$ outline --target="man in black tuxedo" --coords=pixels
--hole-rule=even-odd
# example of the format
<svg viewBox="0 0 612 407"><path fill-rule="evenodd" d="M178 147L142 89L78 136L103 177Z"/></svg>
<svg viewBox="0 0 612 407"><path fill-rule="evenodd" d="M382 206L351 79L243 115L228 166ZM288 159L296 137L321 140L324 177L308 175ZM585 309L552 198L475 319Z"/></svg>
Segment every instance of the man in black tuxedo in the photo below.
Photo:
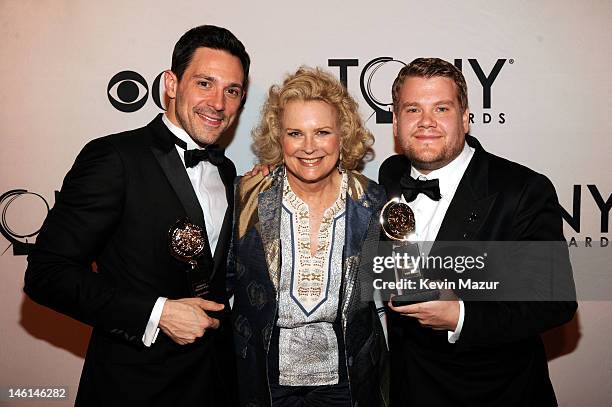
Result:
<svg viewBox="0 0 612 407"><path fill-rule="evenodd" d="M487 153L474 137L469 136L469 114L465 79L459 70L449 63L436 58L418 58L402 69L393 85L393 132L404 154L390 157L380 166L379 181L386 189L389 197L402 197L415 213L417 241L447 241L534 241L563 242L562 220L554 187L546 177L518 164ZM548 373L547 361L539 334L572 318L577 306L572 296L568 301L463 301L460 295L445 301L431 301L395 307L389 303L389 340L391 355L391 401L393 406L538 406L553 406L557 404ZM573 292L573 282L568 258L562 256L557 273L565 273L568 291Z"/></svg>
<svg viewBox="0 0 612 407"><path fill-rule="evenodd" d="M223 309L228 309L225 292L225 265L231 231L234 165L214 144L236 119L244 100L250 60L242 43L228 29L212 26L200 26L190 30L179 39L173 51L171 70L165 72L165 88L169 100L166 113L158 116L145 127L93 140L84 147L65 179L55 205L46 219L28 261L24 290L35 301L92 326L93 330L82 373L76 404L85 406L126 404L149 406L232 406L234 381L230 331ZM169 231L178 220L185 218L204 229L204 253L198 260L197 271L204 276L204 299L194 296L186 264L174 258L169 250Z"/></svg>

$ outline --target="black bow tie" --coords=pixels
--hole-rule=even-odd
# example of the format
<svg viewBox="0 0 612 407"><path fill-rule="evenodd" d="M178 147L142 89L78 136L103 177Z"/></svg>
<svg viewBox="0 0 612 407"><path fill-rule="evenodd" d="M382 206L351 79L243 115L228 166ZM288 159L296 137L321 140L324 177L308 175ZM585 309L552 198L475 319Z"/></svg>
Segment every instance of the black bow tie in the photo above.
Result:
<svg viewBox="0 0 612 407"><path fill-rule="evenodd" d="M425 180L416 180L407 173L400 179L400 185L402 189L402 193L406 201L407 202L411 202L421 193L425 194L433 200L438 201L441 197L439 186L439 179Z"/></svg>
<svg viewBox="0 0 612 407"><path fill-rule="evenodd" d="M223 150L216 145L210 145L203 149L197 149L187 150L184 152L185 166L188 168L196 166L199 162L204 161L208 161L212 164L216 166L222 162L224 157Z"/></svg>
<svg viewBox="0 0 612 407"><path fill-rule="evenodd" d="M185 150L184 153L185 166L188 168L196 166L200 161L207 161L216 166L222 163L224 156L224 152L217 144L209 145L204 149L195 149L187 150L187 144L182 140L175 136L175 144Z"/></svg>

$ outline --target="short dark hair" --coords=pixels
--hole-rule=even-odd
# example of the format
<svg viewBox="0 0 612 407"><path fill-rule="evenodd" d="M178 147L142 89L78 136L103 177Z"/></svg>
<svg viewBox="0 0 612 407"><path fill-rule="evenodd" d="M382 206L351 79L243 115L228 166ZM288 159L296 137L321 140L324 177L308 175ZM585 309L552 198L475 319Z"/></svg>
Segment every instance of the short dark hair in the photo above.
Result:
<svg viewBox="0 0 612 407"><path fill-rule="evenodd" d="M173 51L172 58L171 70L177 77L180 81L184 72L190 63L196 50L202 47L225 51L236 57L240 60L243 69L244 77L244 85L248 79L250 63L250 58L241 41L236 38L234 34L224 28L211 25L203 25L193 28L183 34L176 44Z"/></svg>
<svg viewBox="0 0 612 407"><path fill-rule="evenodd" d="M399 93L404 82L407 77L419 77L423 78L444 77L451 79L455 83L458 99L460 104L461 112L465 112L468 107L468 95L466 81L461 71L452 64L439 58L417 58L401 69L393 84L392 91L392 95L394 110L397 113L399 106Z"/></svg>

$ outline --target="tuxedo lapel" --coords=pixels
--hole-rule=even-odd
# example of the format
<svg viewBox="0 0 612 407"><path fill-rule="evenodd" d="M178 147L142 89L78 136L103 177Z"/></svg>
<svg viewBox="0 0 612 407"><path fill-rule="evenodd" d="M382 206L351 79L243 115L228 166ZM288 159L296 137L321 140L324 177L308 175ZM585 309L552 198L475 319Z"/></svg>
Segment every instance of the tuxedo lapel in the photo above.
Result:
<svg viewBox="0 0 612 407"><path fill-rule="evenodd" d="M157 143L151 146L151 150L180 201L190 221L200 226L204 226L204 218L203 213L184 166L174 146L174 137L170 131L161 120L161 113L154 121L149 124L157 137Z"/></svg>
<svg viewBox="0 0 612 407"><path fill-rule="evenodd" d="M450 241L473 240L487 217L491 208L497 197L497 193L489 195L487 183L488 175L488 161L487 154L475 138L467 135L466 142L475 149L475 153L461 180L444 218L435 241Z"/></svg>
<svg viewBox="0 0 612 407"><path fill-rule="evenodd" d="M174 144L174 136L162 121L161 114L150 124L157 138L156 143L150 147L152 152L181 203L190 222L202 227L205 237L207 233L202 209L196 195L188 175ZM213 280L216 273L216 268L214 264L209 241L206 237L204 253L198 260L198 267L202 270L208 270L210 279Z"/></svg>
<svg viewBox="0 0 612 407"><path fill-rule="evenodd" d="M495 201L497 194L482 198L478 198L471 189L460 184L450 205L446 213L435 241L449 241L472 240L482 225L488 214L491 207Z"/></svg>

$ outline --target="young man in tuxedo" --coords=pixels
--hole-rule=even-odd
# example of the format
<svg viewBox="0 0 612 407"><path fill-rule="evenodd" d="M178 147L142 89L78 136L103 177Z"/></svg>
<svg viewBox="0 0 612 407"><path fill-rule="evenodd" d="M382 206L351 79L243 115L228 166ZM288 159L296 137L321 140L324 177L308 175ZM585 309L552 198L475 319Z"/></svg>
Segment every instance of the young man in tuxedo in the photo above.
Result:
<svg viewBox="0 0 612 407"><path fill-rule="evenodd" d="M46 219L28 261L24 291L35 301L92 326L93 330L82 373L76 404L85 406L124 404L155 406L181 405L198 406L232 405L234 380L232 351L226 317L225 266L231 231L234 165L214 144L236 119L244 100L250 59L242 43L229 30L207 25L191 29L180 38L173 51L171 69L165 72L165 88L169 100L166 113L159 115L145 127L93 140L84 147L65 179L55 205ZM179 219L186 219L203 229L203 254L198 257L196 270L204 299L194 294L192 277L188 278L187 265L171 255L169 232Z"/></svg>
<svg viewBox="0 0 612 407"><path fill-rule="evenodd" d="M450 63L436 58L418 58L402 69L393 85L393 133L404 155L391 156L380 166L379 181L386 189L389 197L401 197L413 210L416 221L416 239L423 242L464 241L563 241L562 220L554 187L546 177L525 167L486 152L475 138L469 135L469 115L466 84L462 73ZM547 361L539 333L572 319L577 306L573 298L567 301L472 301L455 299L396 306L389 304L389 342L391 354L391 398L393 406L555 406L556 400L548 374ZM571 292L573 287L569 261L566 257L557 273L570 273L566 276Z"/></svg>

